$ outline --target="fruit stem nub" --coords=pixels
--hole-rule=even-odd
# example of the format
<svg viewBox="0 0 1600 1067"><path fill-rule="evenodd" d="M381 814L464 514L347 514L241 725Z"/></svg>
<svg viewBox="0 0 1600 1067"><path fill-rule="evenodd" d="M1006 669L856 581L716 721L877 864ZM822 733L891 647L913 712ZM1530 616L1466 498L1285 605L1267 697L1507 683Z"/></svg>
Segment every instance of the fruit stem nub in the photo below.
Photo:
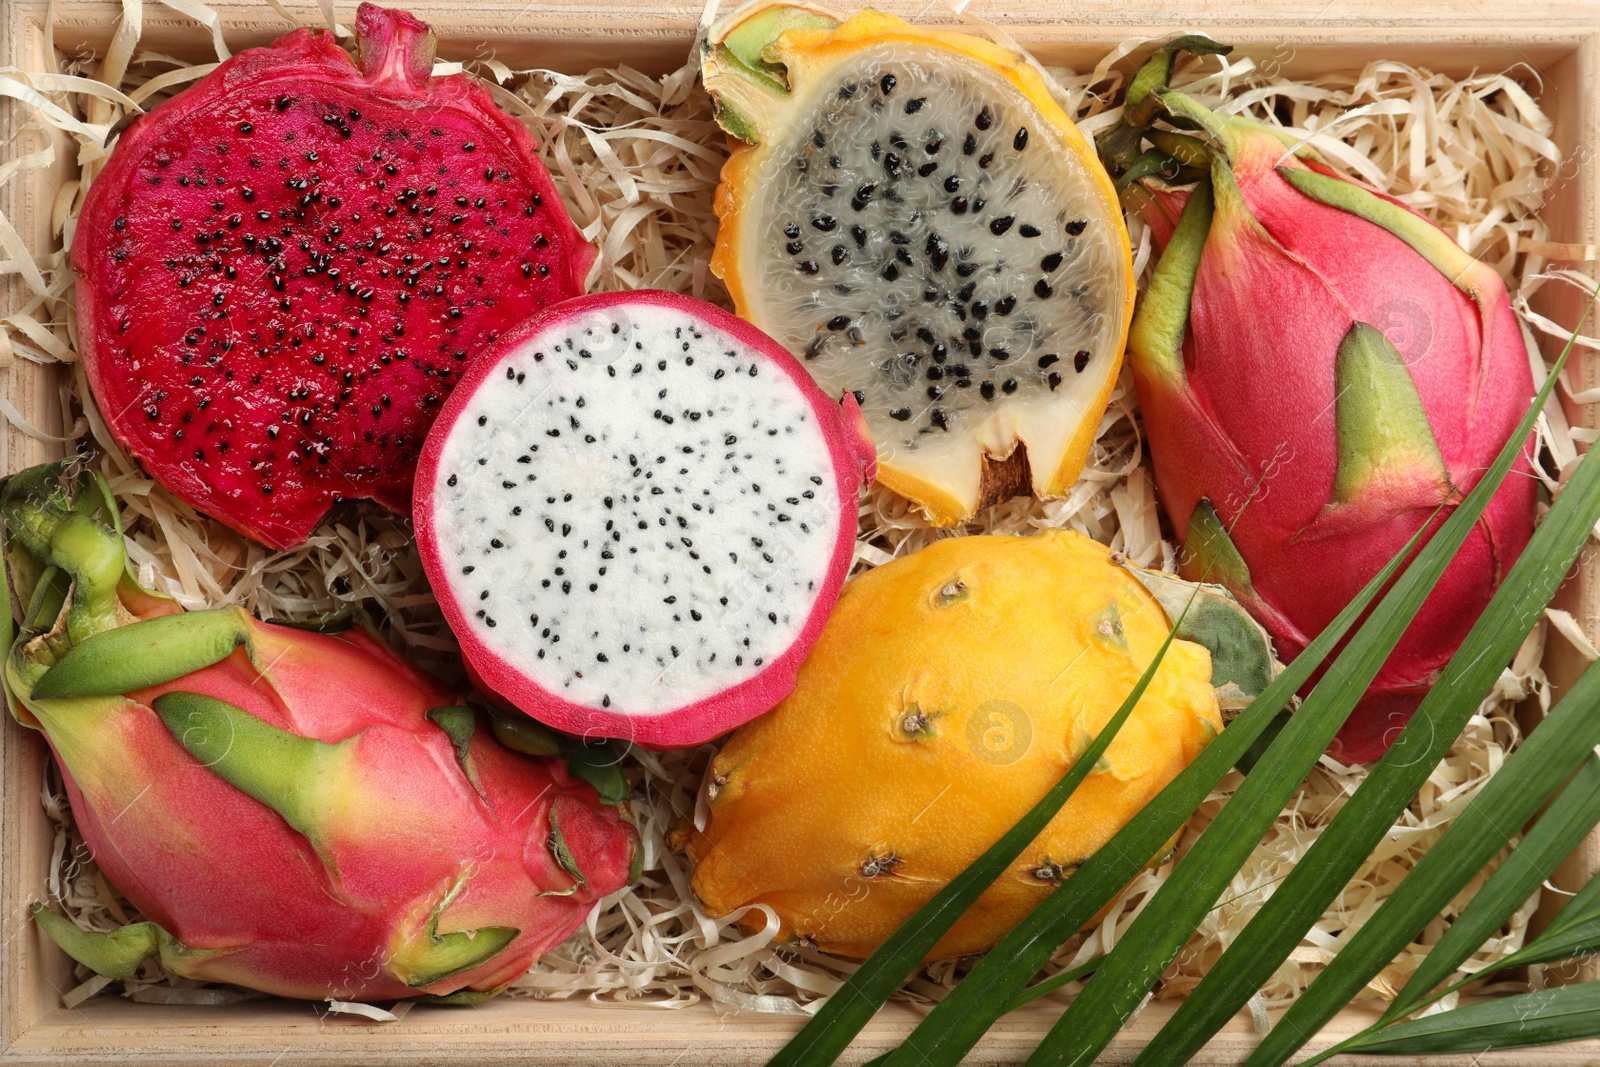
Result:
<svg viewBox="0 0 1600 1067"><path fill-rule="evenodd" d="M398 81L411 86L422 86L430 78L436 51L436 38L427 25L405 11L383 8L370 3L362 3L358 10L356 27L361 68L366 77L375 83Z"/></svg>

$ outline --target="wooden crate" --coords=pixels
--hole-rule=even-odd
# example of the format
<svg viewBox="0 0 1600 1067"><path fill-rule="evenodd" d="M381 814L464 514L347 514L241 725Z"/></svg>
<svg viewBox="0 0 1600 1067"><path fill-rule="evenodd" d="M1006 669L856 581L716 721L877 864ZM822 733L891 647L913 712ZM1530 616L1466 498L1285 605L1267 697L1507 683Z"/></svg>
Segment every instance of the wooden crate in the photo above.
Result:
<svg viewBox="0 0 1600 1067"><path fill-rule="evenodd" d="M680 1011L501 998L473 1008L418 1007L397 1024L373 1026L320 1015L312 1005L273 1000L205 1008L139 1004L105 995L68 1010L60 997L73 983L71 964L28 920L27 905L42 896L53 834L39 804L46 752L39 738L0 715L0 913L0 1063L453 1064L760 1064L798 1028L793 1018L722 1014L708 1004ZM1355 68L1380 55L1457 75L1522 66L1570 161L1545 213L1559 242L1595 243L1600 222L1600 0L1407 0L1277 0L1247 4L1234 0L1124 0L1119 4L1024 0L985 9L1047 63L1086 68L1120 40L1198 29L1297 75ZM484 42L513 64L575 71L624 62L652 72L679 65L692 37L699 4L670 5L659 0L430 0L409 5L438 30L445 58L468 57ZM57 0L52 16L48 0L0 0L0 64L45 70L49 52L104 51L121 12L112 0ZM0 209L34 250L50 247L50 204L71 168L66 164L0 190ZM1003 1019L971 1056L974 1063L1020 1063L1047 1029L1059 1009L1043 1001ZM60 381L34 364L0 369L0 385L13 405L47 432L60 430ZM206 30L153 1L144 5L142 47L201 60L210 55ZM287 28L260 0L213 0L233 49L264 44ZM1438 1057L1433 1063L1600 1064L1599 1041L1476 1057ZM1600 567L1591 554L1561 596L1592 637L1600 641ZM859 1039L851 1063L892 1047L917 1022L916 1012L898 1006L885 1010ZM1238 1063L1256 1041L1242 1016L1193 1060L1202 1064ZM1115 1041L1103 1062L1127 1062L1171 1012L1156 1003ZM44 445L10 429L0 436L0 469L12 470L49 457ZM1600 839L1592 838L1557 877L1572 887L1600 866ZM1573 678L1582 661L1556 637L1546 665L1558 682ZM1368 1023L1367 1013L1347 1010L1309 1048L1321 1048ZM1589 356L1572 373L1577 390L1600 386L1600 358ZM1553 294L1544 312L1571 323L1580 309L1570 294ZM0 135L21 127L21 109L0 101ZM320 20L311 0L284 0L311 24ZM20 287L0 293L0 313L24 299ZM1577 425L1596 426L1593 407L1569 412ZM921 2L879 4L904 15L922 10ZM349 22L354 4L341 0L338 13Z"/></svg>

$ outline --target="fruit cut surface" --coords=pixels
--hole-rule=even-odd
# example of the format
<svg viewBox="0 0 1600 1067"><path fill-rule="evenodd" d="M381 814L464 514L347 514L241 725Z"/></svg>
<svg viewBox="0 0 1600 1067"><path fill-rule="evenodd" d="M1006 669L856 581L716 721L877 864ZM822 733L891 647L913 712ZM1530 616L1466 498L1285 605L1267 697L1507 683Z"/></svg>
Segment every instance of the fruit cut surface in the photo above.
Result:
<svg viewBox="0 0 1600 1067"><path fill-rule="evenodd" d="M710 305L665 293L608 294L565 303L504 338L451 403L428 443L418 474L417 527L430 579L482 688L562 730L663 745L699 743L767 709L792 687L794 672L831 605L853 552L856 494L866 449L839 411L771 340Z"/></svg>
<svg viewBox="0 0 1600 1067"><path fill-rule="evenodd" d="M1128 243L1114 194L1092 151L1021 57L964 35L926 33L887 17L866 12L835 30L792 30L763 52L785 69L790 92L750 102L759 143L738 150L725 169L717 203L722 222L714 267L728 282L740 313L790 348L826 391L859 390L886 484L917 502L942 524L960 521L986 502L1023 492L1054 496L1068 489L1085 461L1119 366L1133 292ZM714 93L742 75L712 61L707 80ZM743 101L723 102L725 116Z"/></svg>
<svg viewBox="0 0 1600 1067"><path fill-rule="evenodd" d="M130 125L86 198L73 250L84 364L97 402L117 440L173 493L241 532L276 548L303 542L332 503L363 496L405 511L417 452L444 399L485 344L545 303L580 293L593 252L568 219L526 131L465 76L431 77L432 34L408 14L363 5L357 26L363 66L358 68L324 31L296 30L268 47L242 52L197 84Z"/></svg>

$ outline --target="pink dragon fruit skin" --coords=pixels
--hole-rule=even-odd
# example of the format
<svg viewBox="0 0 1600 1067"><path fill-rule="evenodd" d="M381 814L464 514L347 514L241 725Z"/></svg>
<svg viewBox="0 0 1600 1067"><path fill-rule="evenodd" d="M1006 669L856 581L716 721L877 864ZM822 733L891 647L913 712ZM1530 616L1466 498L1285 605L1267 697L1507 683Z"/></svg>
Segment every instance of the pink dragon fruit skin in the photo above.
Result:
<svg viewBox="0 0 1600 1067"><path fill-rule="evenodd" d="M1524 341L1500 276L1459 249L1441 230L1397 201L1340 177L1315 160L1298 158L1280 133L1240 118L1213 114L1177 92L1163 92L1162 106L1212 134L1211 175L1193 194L1140 187L1137 195L1163 254L1128 341L1160 498L1185 545L1183 573L1225 584L1271 633L1281 659L1298 654L1432 515L1440 522L1510 435L1534 392ZM1336 759L1359 763L1384 754L1531 536L1535 488L1526 453L1329 749Z"/></svg>
<svg viewBox="0 0 1600 1067"><path fill-rule="evenodd" d="M88 933L35 904L36 917L69 954L99 972L125 978L155 954L172 973L306 999L384 1000L423 995L469 1003L497 992L576 928L599 898L627 884L637 852L636 831L561 761L514 752L452 693L358 627L330 634L259 622L237 607L190 613L137 587L125 570L121 533L97 513L99 484L85 476L73 487L58 464L13 476L1 504L15 543L50 567L36 585L25 626L6 665L7 692L19 722L43 730L63 771L76 821L103 872L147 918L109 934Z"/></svg>

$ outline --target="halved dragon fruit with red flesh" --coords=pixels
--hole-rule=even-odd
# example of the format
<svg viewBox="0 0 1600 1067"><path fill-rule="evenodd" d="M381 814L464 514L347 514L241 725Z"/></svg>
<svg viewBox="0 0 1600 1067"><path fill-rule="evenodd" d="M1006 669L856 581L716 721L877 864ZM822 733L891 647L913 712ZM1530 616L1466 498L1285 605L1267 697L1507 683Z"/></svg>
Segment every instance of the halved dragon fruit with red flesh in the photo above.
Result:
<svg viewBox="0 0 1600 1067"><path fill-rule="evenodd" d="M830 612L853 556L858 488L872 476L874 452L852 395L835 402L772 338L709 304L665 292L599 294L563 303L505 335L473 369L439 416L416 473L415 526L425 569L480 689L569 734L622 738L655 748L700 744L770 709L793 688L796 671Z"/></svg>
<svg viewBox="0 0 1600 1067"><path fill-rule="evenodd" d="M270 46L241 52L195 86L130 124L85 199L73 244L81 348L93 394L115 438L173 493L233 528L275 548L303 542L329 507L344 498L370 498L397 511L407 510L415 460L431 421L470 363L500 332L542 306L580 293L594 252L572 225L524 127L497 108L484 90L465 76L430 77L435 42L427 26L406 13L362 4L356 21L360 67L323 31L295 30Z"/></svg>

